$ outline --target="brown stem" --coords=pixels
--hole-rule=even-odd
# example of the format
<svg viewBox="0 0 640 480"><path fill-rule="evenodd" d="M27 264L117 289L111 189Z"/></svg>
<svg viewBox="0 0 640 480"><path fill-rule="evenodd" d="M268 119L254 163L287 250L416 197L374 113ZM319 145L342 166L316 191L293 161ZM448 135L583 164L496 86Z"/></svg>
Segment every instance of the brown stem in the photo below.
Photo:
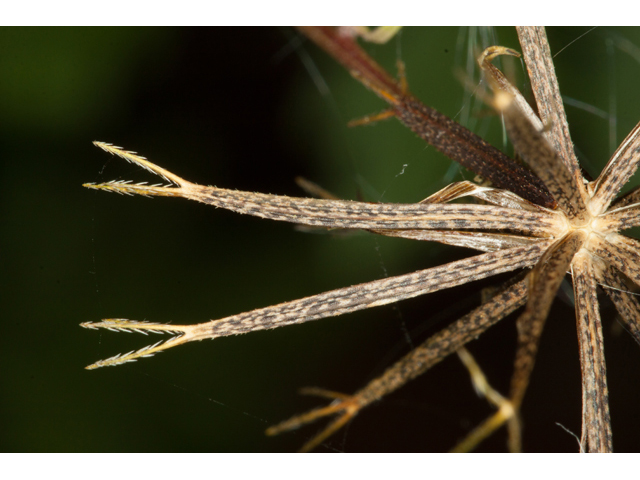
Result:
<svg viewBox="0 0 640 480"><path fill-rule="evenodd" d="M532 202L550 208L555 208L555 201L539 178L531 172L470 131L434 109L425 105L402 88L401 84L390 75L363 50L358 45L351 36L340 35L338 30L328 27L298 27L300 31L339 62L358 80L390 104L398 119L420 137L453 160L477 174L491 181L495 187L507 189Z"/></svg>

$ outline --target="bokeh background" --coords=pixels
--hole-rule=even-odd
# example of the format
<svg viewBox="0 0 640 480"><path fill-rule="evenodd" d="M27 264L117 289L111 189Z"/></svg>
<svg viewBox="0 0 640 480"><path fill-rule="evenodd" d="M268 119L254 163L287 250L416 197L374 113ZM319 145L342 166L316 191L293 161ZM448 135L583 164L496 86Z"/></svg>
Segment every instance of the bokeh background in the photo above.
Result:
<svg viewBox="0 0 640 480"><path fill-rule="evenodd" d="M145 346L153 337L81 330L80 322L112 317L176 323L195 323L461 258L469 251L371 235L297 231L292 225L242 216L184 200L135 198L90 191L80 184L118 179L151 180L149 174L92 146L92 140L107 141L134 151L193 182L245 190L301 196L293 178L303 175L343 198L416 203L455 179L472 178L393 120L357 129L346 129L346 121L384 109L384 104L291 29L5 28L0 30L0 238L1 245L0 444L1 451L294 451L323 425L268 439L263 433L268 426L324 402L296 394L301 386L317 386L349 393L360 388L431 333L479 303L479 289L497 283L495 279L391 306L292 327L192 344L128 365L85 372L83 367L99 359ZM567 28L548 31L562 90L574 106L567 109L573 137L587 171L597 175L615 147L640 119L640 32L636 29ZM474 391L458 359L450 358L416 381L363 412L319 451L446 451L493 411ZM367 47L391 71L399 57L406 63L410 87L424 102L461 121L508 152L497 118L462 85L478 85L472 57L493 42L519 48L512 29L407 28L387 45ZM580 374L571 295L561 294L550 317L524 410L524 447L530 451L577 451L577 441L556 423L580 434ZM640 347L618 326L612 306L602 302L615 447L622 452L639 450ZM514 350L515 327L512 319L503 322L469 346L495 388L507 392ZM483 451L505 451L505 434L500 432L479 447ZM504 65L526 89L520 62Z"/></svg>

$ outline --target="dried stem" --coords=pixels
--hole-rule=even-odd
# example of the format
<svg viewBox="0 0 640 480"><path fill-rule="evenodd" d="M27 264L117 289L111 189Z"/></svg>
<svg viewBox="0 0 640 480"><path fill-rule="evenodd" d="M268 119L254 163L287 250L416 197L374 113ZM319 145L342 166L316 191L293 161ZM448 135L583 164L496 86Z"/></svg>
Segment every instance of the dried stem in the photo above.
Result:
<svg viewBox="0 0 640 480"><path fill-rule="evenodd" d="M178 186L151 186L144 184L134 184L122 181L97 184L84 184L88 188L132 195L181 197L237 212L269 219L307 225L334 228L367 229L465 229L506 230L540 236L550 236L558 227L559 220L542 212L538 212L480 205L447 205L424 203L404 204L367 203L353 201L300 198L256 193L202 186L189 182L135 154L101 142L94 142L100 147L162 176Z"/></svg>
<svg viewBox="0 0 640 480"><path fill-rule="evenodd" d="M594 190L595 190L591 203L591 207L594 211L593 214L598 214L606 210L621 188L626 184L637 169L640 161L640 122L629 134L615 152L605 168L595 182Z"/></svg>
<svg viewBox="0 0 640 480"><path fill-rule="evenodd" d="M517 409L523 400L533 368L540 338L551 304L575 254L584 244L585 236L583 232L578 231L561 239L555 243L546 251L544 256L529 276L529 295L526 309L517 321L518 333L518 344L511 387L510 398Z"/></svg>
<svg viewBox="0 0 640 480"><path fill-rule="evenodd" d="M580 190L583 200L587 198L580 169L570 136L568 124L546 34L544 27L516 27L529 77L541 120L550 129L547 137L571 174L574 180L574 185Z"/></svg>
<svg viewBox="0 0 640 480"><path fill-rule="evenodd" d="M507 189L532 202L552 209L556 204L542 181L530 172L476 135L436 110L425 105L402 88L400 82L396 81L363 50L357 45L352 37L341 35L338 30L327 27L298 27L301 31L340 63L356 78L390 104L398 119L420 137L453 160L490 181L497 187Z"/></svg>
<svg viewBox="0 0 640 480"><path fill-rule="evenodd" d="M572 266L576 304L576 313L582 375L583 430L581 444L585 445L585 436L589 452L609 452L613 450L608 398L608 392L601 320L597 306L596 285L591 262L587 253L582 252L575 256Z"/></svg>
<svg viewBox="0 0 640 480"><path fill-rule="evenodd" d="M181 337L144 349L97 362L86 368L90 369L121 364L191 341L234 335L302 323L327 317L340 315L364 309L388 304L499 274L508 271L512 271L535 263L549 244L546 240L533 245L484 254L433 268L331 291L289 302L195 325L174 325L154 324L121 319L109 319L94 323L90 322L81 324L86 328L105 328L113 331L150 330L157 332L180 333Z"/></svg>

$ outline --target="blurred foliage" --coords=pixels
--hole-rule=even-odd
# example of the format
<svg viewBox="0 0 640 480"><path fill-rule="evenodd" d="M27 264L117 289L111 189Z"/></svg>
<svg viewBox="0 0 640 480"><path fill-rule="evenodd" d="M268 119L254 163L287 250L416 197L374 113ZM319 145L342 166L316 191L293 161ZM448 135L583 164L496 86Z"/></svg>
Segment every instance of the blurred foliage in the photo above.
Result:
<svg viewBox="0 0 640 480"><path fill-rule="evenodd" d="M384 109L383 103L290 29L0 28L0 209L2 258L2 309L0 443L3 451L277 451L297 449L314 431L314 427L277 438L265 438L264 428L319 403L297 395L297 388L310 385L352 393L409 349L405 333L416 343L478 302L478 284L393 306L289 328L189 345L141 362L87 373L82 367L98 359L146 345L147 337L86 331L77 326L82 321L119 316L161 322L194 323L456 259L469 252L365 234L303 233L288 225L238 215L184 201L122 197L82 190L82 182L118 179L149 180L147 174L91 146L92 139L111 142L136 151L185 178L200 183L270 193L303 195L292 180L300 174L344 198L415 203L456 178L472 178L394 121L348 130L346 121ZM568 106L573 138L589 173L598 174L611 152L640 118L638 30L594 30L572 28L549 31L556 60L562 93L595 109L596 114ZM465 370L454 357L363 414L331 442L329 449L442 451L449 448L491 411L474 393ZM474 86L478 78L467 59L483 48L468 37L518 48L513 30L406 29L387 45L367 47L384 66L394 71L398 57L406 63L410 87L424 102L461 121L510 153L510 146L503 142L499 119L465 90L463 77ZM548 328L525 410L525 449L576 451L575 440L555 424L580 432L580 378L573 312L567 302L558 301ZM604 309L615 448L636 450L639 348L617 325L611 306ZM515 328L508 320L471 347L494 386L505 392L511 369ZM616 108L615 143L609 140L610 123L597 114ZM503 451L504 436L498 435L481 448ZM525 90L521 64L507 64Z"/></svg>

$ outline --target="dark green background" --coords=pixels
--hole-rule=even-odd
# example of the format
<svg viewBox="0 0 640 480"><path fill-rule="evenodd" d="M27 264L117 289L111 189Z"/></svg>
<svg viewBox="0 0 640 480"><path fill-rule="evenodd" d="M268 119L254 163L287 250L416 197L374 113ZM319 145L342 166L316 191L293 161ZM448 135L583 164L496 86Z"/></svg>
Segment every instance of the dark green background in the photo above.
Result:
<svg viewBox="0 0 640 480"><path fill-rule="evenodd" d="M480 301L476 284L400 304L293 327L187 345L140 362L88 372L83 367L99 359L144 346L150 337L83 330L78 323L112 317L179 323L200 322L344 286L440 264L470 253L451 248L367 235L312 234L296 231L291 225L246 217L183 200L134 198L85 190L80 184L118 179L151 180L148 174L91 146L91 140L107 141L134 151L193 182L254 191L302 196L292 179L301 174L344 198L397 202L417 202L454 179L474 176L455 167L394 120L358 129L346 129L347 120L381 110L384 104L290 29L34 29L0 29L0 216L1 234L0 449L13 451L293 451L317 431L320 424L272 439L262 435L265 427L324 402L296 394L298 387L312 385L350 393L363 386L409 349L403 330L407 329L415 344ZM320 451L444 451L492 412L484 400L478 399L460 362L454 357L363 413ZM464 122L503 149L499 123L486 106L466 99L460 76L473 77L467 69L467 30L407 28L398 40L368 49L391 70L398 55L406 62L410 87L424 102ZM577 443L556 422L580 433L580 378L574 318L569 301L558 299L549 322L524 410L524 448L531 451L577 450ZM612 97L617 107L617 144L639 120L640 31L599 29L574 42L556 60L562 93L606 111ZM637 452L640 348L618 327L612 307L604 301L605 332L615 448ZM470 346L494 387L507 391L514 349L515 327L511 318ZM590 174L597 174L612 152L607 121L583 110L567 108L574 140ZM585 32L586 28L550 29L551 48L555 53ZM316 65L331 94L321 95L300 59ZM513 31L499 28L493 42L519 48ZM484 444L480 450L505 450L502 431ZM522 85L522 66L510 63Z"/></svg>

